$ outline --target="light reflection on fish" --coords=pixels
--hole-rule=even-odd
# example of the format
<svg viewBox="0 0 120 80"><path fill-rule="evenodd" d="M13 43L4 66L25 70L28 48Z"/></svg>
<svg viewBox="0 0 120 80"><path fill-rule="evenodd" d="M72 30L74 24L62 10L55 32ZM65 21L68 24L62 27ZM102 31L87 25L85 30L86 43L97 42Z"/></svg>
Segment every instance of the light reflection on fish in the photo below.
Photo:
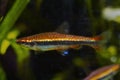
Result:
<svg viewBox="0 0 120 80"><path fill-rule="evenodd" d="M84 79L82 80L111 80L114 75L116 74L120 67L120 65L118 64L114 64L112 65L106 66L101 68L94 71L88 76Z"/></svg>
<svg viewBox="0 0 120 80"><path fill-rule="evenodd" d="M74 49L79 49L82 45L86 45L90 46L94 48L97 48L98 45L100 45L101 40L102 42L103 36L88 37L80 36L73 35L63 34L55 32L45 32L47 33L42 33L26 37L21 38L17 40L17 43L27 47L32 50L39 51L47 51L54 50L61 51L69 49L69 48Z"/></svg>

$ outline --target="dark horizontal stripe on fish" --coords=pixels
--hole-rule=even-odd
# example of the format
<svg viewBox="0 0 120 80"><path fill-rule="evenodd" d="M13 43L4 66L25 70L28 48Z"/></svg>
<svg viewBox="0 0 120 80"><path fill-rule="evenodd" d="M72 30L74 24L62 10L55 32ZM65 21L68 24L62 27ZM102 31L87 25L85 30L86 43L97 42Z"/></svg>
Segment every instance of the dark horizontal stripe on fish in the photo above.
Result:
<svg viewBox="0 0 120 80"><path fill-rule="evenodd" d="M31 42L17 42L20 44L24 44L28 45L26 44L31 45L78 45L76 44L80 45L78 44L83 45L85 44L90 45L95 45L99 43L100 42L92 41L42 41L40 42L35 41Z"/></svg>

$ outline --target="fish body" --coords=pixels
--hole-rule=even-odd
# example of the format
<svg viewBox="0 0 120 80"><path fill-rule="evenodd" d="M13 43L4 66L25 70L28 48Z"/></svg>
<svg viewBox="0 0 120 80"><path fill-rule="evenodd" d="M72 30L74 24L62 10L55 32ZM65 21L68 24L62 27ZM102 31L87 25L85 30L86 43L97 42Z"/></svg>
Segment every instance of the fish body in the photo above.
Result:
<svg viewBox="0 0 120 80"><path fill-rule="evenodd" d="M115 64L107 66L101 68L94 71L84 79L82 80L107 80L111 79L114 74L115 76L115 73L119 70L120 66L119 64Z"/></svg>
<svg viewBox="0 0 120 80"><path fill-rule="evenodd" d="M96 48L96 47L99 43L99 42L102 38L101 36L91 37L78 36L74 35L63 34L55 32L45 32L47 33L42 33L26 37L21 38L17 40L17 43L27 47L33 50L38 51L45 51L56 50L60 51L61 50L65 50L70 48L74 49L78 49L79 48L83 45L86 45Z"/></svg>

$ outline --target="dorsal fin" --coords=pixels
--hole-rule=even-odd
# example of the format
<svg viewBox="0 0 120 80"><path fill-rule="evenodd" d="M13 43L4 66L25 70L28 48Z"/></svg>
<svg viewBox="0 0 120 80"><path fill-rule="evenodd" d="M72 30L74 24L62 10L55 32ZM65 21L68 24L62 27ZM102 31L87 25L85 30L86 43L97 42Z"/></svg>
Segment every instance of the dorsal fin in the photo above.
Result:
<svg viewBox="0 0 120 80"><path fill-rule="evenodd" d="M69 25L67 21L65 21L59 26L58 27L55 31L55 32L67 34L69 33Z"/></svg>

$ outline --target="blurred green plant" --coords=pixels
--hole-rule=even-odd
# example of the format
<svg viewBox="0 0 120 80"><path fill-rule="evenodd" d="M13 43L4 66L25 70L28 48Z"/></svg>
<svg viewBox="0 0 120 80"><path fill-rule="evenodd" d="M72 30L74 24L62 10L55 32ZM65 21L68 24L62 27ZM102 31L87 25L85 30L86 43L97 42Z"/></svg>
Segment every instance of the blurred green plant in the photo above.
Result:
<svg viewBox="0 0 120 80"><path fill-rule="evenodd" d="M41 5L43 0L36 0L36 10L39 11L40 9L40 5Z"/></svg>
<svg viewBox="0 0 120 80"><path fill-rule="evenodd" d="M7 35L14 25L16 21L19 17L20 15L27 5L29 1L30 0L16 0L14 4L7 14L4 18L0 25L0 54L1 52L1 45L2 41L6 38Z"/></svg>
<svg viewBox="0 0 120 80"><path fill-rule="evenodd" d="M3 71L1 64L0 67L0 80L7 80L6 77L4 70Z"/></svg>
<svg viewBox="0 0 120 80"><path fill-rule="evenodd" d="M118 7L119 8L107 7L102 10L102 14L103 18L109 21L113 21L119 23L120 23L120 8Z"/></svg>
<svg viewBox="0 0 120 80"><path fill-rule="evenodd" d="M5 54L7 49L10 45L11 43L12 45L12 46L17 54L17 62L18 70L18 74L22 74L22 71L26 72L22 69L24 69L23 66L24 61L28 59L29 55L29 53L28 55L29 51L25 49L21 49L15 42L16 37L19 35L20 31L20 29L13 29L11 28L15 26L14 25L17 20L22 12L26 7L30 0L15 0L15 1L11 9L10 9L5 17L0 18L1 23L0 24L0 54L4 54L3 55ZM0 80L5 80L5 75L4 77L5 73L3 71L1 65L0 67ZM20 75L22 78L22 80L27 80L23 77L22 76L22 75ZM28 73L30 74L29 71L28 67L27 69L26 67ZM28 64L27 62L29 61L26 61L27 65Z"/></svg>
<svg viewBox="0 0 120 80"><path fill-rule="evenodd" d="M6 37L7 38L3 40L1 44L1 54L5 54L8 47L10 46L11 40L13 40L19 35L20 31L17 29L13 29L15 30L10 31Z"/></svg>
<svg viewBox="0 0 120 80"><path fill-rule="evenodd" d="M14 42L11 43L11 44L15 51L17 55L17 61L18 65L17 63L18 68L17 71L18 69L18 74L20 77L20 79L25 80L35 80L34 75L31 71L30 67L29 66L29 59L30 53L28 48L21 47L21 46Z"/></svg>

